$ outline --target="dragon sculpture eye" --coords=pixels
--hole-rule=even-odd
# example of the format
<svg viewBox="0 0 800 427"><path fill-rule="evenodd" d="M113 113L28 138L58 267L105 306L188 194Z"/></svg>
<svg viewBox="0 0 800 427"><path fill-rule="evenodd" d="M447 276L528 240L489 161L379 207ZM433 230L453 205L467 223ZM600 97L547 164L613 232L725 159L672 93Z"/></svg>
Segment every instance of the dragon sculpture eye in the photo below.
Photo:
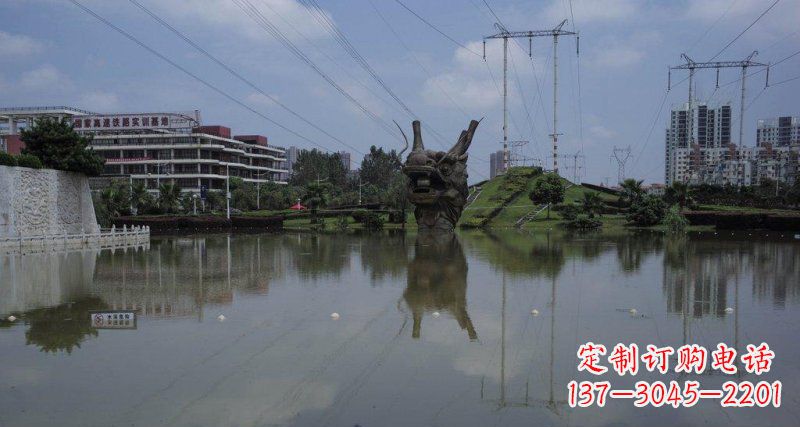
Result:
<svg viewBox="0 0 800 427"><path fill-rule="evenodd" d="M443 175L447 176L448 174L449 176L452 171L451 167L448 165L443 165L440 167L440 171Z"/></svg>

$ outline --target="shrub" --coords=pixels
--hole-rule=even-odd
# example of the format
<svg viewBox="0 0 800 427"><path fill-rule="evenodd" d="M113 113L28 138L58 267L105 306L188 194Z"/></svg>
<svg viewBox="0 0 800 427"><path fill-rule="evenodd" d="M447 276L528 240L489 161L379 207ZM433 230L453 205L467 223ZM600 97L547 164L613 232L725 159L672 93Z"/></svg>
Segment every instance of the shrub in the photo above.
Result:
<svg viewBox="0 0 800 427"><path fill-rule="evenodd" d="M345 231L349 229L350 227L349 223L346 216L345 215L341 215L338 219L337 224L337 228L341 231Z"/></svg>
<svg viewBox="0 0 800 427"><path fill-rule="evenodd" d="M357 209L359 210L355 210L351 213L351 217L358 223L359 223L363 224L366 218L366 217L369 213L370 212L364 209Z"/></svg>
<svg viewBox="0 0 800 427"><path fill-rule="evenodd" d="M378 214L374 212L368 212L364 219L363 224L364 228L371 231L375 231L382 230L384 225L384 221L382 217Z"/></svg>
<svg viewBox="0 0 800 427"><path fill-rule="evenodd" d="M585 216L581 216L563 223L564 228L585 230L594 229L602 227L602 221L594 218L590 218Z"/></svg>
<svg viewBox="0 0 800 427"><path fill-rule="evenodd" d="M664 219L664 223L670 231L677 232L684 231L689 224L689 222L680 212L679 206L676 204L671 207L667 213Z"/></svg>
<svg viewBox="0 0 800 427"><path fill-rule="evenodd" d="M1 151L0 152L0 165L9 166L17 166L17 158L5 152Z"/></svg>
<svg viewBox="0 0 800 427"><path fill-rule="evenodd" d="M37 156L29 154L22 154L16 157L18 166L30 168L35 169L40 169L44 166L41 161Z"/></svg>
<svg viewBox="0 0 800 427"><path fill-rule="evenodd" d="M628 221L638 226L652 226L660 223L664 218L666 207L665 203L660 198L652 196L646 195L633 202L626 217Z"/></svg>
<svg viewBox="0 0 800 427"><path fill-rule="evenodd" d="M571 203L567 203L569 204L558 205L556 210L559 212L562 218L567 221L573 221L577 219L580 211L579 207Z"/></svg>

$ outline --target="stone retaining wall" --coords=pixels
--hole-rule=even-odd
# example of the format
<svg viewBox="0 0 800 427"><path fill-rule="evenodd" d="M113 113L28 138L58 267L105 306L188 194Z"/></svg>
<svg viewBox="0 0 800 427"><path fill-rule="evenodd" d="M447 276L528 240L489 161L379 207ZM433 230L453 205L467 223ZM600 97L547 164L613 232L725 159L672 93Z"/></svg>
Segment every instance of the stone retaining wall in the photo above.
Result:
<svg viewBox="0 0 800 427"><path fill-rule="evenodd" d="M13 237L37 235L68 235L100 232L93 205L87 177L81 174L47 169L33 169L21 167L0 166L0 237Z"/></svg>

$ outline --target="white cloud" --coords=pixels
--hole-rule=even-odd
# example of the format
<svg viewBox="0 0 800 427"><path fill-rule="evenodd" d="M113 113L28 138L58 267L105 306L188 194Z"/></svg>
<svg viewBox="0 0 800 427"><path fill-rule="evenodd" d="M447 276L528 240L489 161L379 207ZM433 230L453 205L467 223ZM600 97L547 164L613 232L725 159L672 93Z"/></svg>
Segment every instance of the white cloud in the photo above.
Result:
<svg viewBox="0 0 800 427"><path fill-rule="evenodd" d="M221 30L238 32L254 40L273 40L271 36L233 2L213 0L160 0L144 2L146 7L156 13L164 13L170 16L170 20L178 19L192 25L198 25L206 29L210 25L216 27ZM327 31L312 18L305 6L294 0L262 0L250 2L263 16L274 25L290 39L298 39L297 30L307 38L316 39L329 37ZM328 18L333 19L328 13Z"/></svg>
<svg viewBox="0 0 800 427"><path fill-rule="evenodd" d="M639 63L646 58L648 52L656 51L662 40L661 35L653 30L648 32L633 33L624 39L614 37L600 40L596 45L592 46L591 53L589 57L589 64L595 66L605 68L621 68L630 67Z"/></svg>
<svg viewBox="0 0 800 427"><path fill-rule="evenodd" d="M103 112L112 112L119 111L120 107L119 97L114 93L98 91L94 91L82 95L79 102L82 107L92 111Z"/></svg>
<svg viewBox="0 0 800 427"><path fill-rule="evenodd" d="M0 58L5 58L11 56L19 56L36 54L44 50L44 45L40 42L28 36L19 34L16 35L0 31Z"/></svg>
<svg viewBox="0 0 800 427"><path fill-rule="evenodd" d="M619 136L617 132L602 125L594 125L589 127L589 132L592 137L600 139L610 139Z"/></svg>
<svg viewBox="0 0 800 427"><path fill-rule="evenodd" d="M634 0L574 0L572 3L573 14L578 25L583 25L587 23L599 22L616 21L626 19L639 14L641 9L642 2ZM560 0L555 0L542 12L546 17L546 21L557 23L562 20L570 17L569 6L564 2Z"/></svg>
<svg viewBox="0 0 800 427"><path fill-rule="evenodd" d="M20 85L27 89L40 89L51 88L59 86L65 86L70 84L68 77L66 76L53 66L49 64L44 64L44 65L29 71L23 73L20 79Z"/></svg>
<svg viewBox="0 0 800 427"><path fill-rule="evenodd" d="M773 4L764 0L739 0L731 3L731 0L690 0L684 16L688 19L699 20L709 24L713 23L722 17L720 21L721 26L735 27L739 32L738 27L748 25ZM785 1L779 3L766 14L753 29L747 33L746 37L761 37L766 33L777 33L781 34L787 31L794 31L800 18L800 2L794 1Z"/></svg>
<svg viewBox="0 0 800 427"><path fill-rule="evenodd" d="M452 62L446 71L427 79L422 86L422 98L428 104L433 106L455 108L452 103L456 103L465 110L481 110L498 105L502 99L498 91L502 76L502 41L487 41L486 48L486 64L482 58L482 42L470 42L466 44L466 48L460 47L456 49ZM516 69L521 79L529 78L532 74L531 68L522 63L523 56L519 50L512 46L512 54L516 60ZM512 95L511 102L517 102L516 98ZM515 89L509 91L515 93Z"/></svg>

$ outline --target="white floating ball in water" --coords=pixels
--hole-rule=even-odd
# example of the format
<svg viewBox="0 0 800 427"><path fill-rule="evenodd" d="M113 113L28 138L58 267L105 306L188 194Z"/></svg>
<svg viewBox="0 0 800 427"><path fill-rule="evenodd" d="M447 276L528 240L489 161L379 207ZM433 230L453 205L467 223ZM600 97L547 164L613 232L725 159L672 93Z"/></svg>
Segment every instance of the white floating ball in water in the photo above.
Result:
<svg viewBox="0 0 800 427"><path fill-rule="evenodd" d="M338 320L340 317L341 316L337 313L335 312L330 315L330 317L334 320Z"/></svg>
<svg viewBox="0 0 800 427"><path fill-rule="evenodd" d="M537 309L533 309L531 312L531 313L533 316L537 316L539 315L539 311Z"/></svg>
<svg viewBox="0 0 800 427"><path fill-rule="evenodd" d="M725 308L725 313L731 313L735 310L733 308L729 307Z"/></svg>
<svg viewBox="0 0 800 427"><path fill-rule="evenodd" d="M440 317L440 313L437 311L435 312L433 312L432 315L435 319L436 318Z"/></svg>
<svg viewBox="0 0 800 427"><path fill-rule="evenodd" d="M8 321L13 322L17 319L15 316L12 315L8 317Z"/></svg>
<svg viewBox="0 0 800 427"><path fill-rule="evenodd" d="M637 310L635 308L631 308L629 311L629 312L631 315L635 315L637 314Z"/></svg>
<svg viewBox="0 0 800 427"><path fill-rule="evenodd" d="M225 321L226 317L223 315L221 314L217 317L218 321L222 322Z"/></svg>

